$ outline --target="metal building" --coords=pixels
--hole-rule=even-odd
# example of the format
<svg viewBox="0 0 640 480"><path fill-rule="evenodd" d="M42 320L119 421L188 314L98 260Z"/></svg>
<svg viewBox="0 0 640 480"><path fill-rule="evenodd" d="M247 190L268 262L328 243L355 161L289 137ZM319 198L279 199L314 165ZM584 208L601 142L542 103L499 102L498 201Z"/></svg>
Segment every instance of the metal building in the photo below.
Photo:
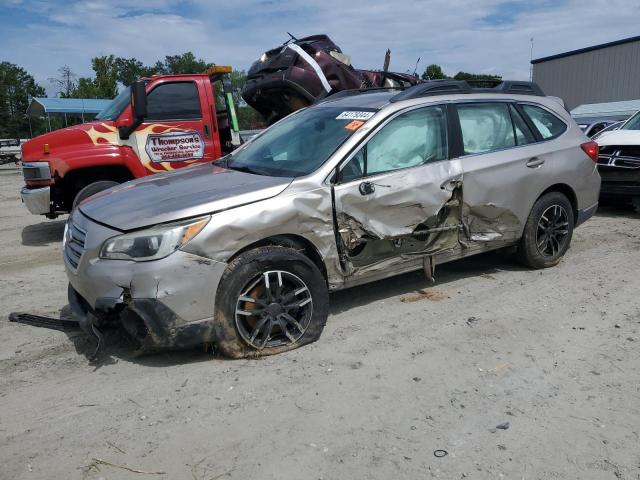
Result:
<svg viewBox="0 0 640 480"><path fill-rule="evenodd" d="M569 110L583 104L640 99L640 36L634 37L532 60L533 80L540 85L546 94L562 98Z"/></svg>

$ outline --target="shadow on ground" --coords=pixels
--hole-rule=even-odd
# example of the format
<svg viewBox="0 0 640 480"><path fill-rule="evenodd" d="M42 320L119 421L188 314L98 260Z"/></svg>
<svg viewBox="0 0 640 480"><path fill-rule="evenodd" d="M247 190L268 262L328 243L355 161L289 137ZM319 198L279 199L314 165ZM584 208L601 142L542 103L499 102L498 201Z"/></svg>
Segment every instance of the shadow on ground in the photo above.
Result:
<svg viewBox="0 0 640 480"><path fill-rule="evenodd" d="M26 246L42 246L54 243L61 242L64 232L65 220L59 220L57 221L48 221L26 226L22 231L22 244Z"/></svg>
<svg viewBox="0 0 640 480"><path fill-rule="evenodd" d="M518 263L512 251L507 249L503 249L478 255L437 266L435 274L435 283L430 283L421 271L416 271L336 292L331 295L331 314L342 313L369 303L401 295L412 294L417 295L424 294L425 289L431 289L436 290L451 282L467 277L476 277L496 274L502 271L518 271L527 269Z"/></svg>

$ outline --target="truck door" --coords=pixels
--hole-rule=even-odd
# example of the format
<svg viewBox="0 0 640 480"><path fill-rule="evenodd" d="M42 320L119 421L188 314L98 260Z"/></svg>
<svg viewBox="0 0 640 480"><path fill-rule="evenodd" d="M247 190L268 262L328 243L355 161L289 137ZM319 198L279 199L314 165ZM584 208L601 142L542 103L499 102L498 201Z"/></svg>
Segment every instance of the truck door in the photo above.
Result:
<svg viewBox="0 0 640 480"><path fill-rule="evenodd" d="M149 173L156 173L175 169L196 162L211 161L219 157L220 146L213 131L212 109L208 107L206 84L200 80L167 80L152 84L147 93L148 116L130 137L137 149L138 157Z"/></svg>
<svg viewBox="0 0 640 480"><path fill-rule="evenodd" d="M447 111L445 106L431 106L412 110L395 116L370 137L365 144L340 167L334 191L338 249L343 252L343 263L350 275L364 274L405 260L409 257L429 255L458 247L460 224L461 167L458 159L449 159L447 124Z"/></svg>

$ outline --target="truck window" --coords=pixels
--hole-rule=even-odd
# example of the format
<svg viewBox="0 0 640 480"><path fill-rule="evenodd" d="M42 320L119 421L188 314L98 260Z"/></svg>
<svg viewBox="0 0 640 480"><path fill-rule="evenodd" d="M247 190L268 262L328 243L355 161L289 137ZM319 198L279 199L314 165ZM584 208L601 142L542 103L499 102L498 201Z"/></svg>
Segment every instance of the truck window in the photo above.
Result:
<svg viewBox="0 0 640 480"><path fill-rule="evenodd" d="M147 95L148 115L147 120L177 120L200 119L201 115L200 103L196 85L194 82L172 82L160 84L156 87Z"/></svg>

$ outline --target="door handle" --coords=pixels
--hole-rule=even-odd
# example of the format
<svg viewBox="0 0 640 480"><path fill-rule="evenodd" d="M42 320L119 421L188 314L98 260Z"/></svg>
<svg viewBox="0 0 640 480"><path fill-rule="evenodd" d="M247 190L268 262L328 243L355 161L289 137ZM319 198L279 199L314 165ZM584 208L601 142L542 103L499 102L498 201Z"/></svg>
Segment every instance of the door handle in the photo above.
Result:
<svg viewBox="0 0 640 480"><path fill-rule="evenodd" d="M209 127L206 123L204 126L204 130L205 136L208 140L210 137L210 132Z"/></svg>
<svg viewBox="0 0 640 480"><path fill-rule="evenodd" d="M359 186L359 190L360 194L364 196L373 193L375 190L375 185L370 182L361 182Z"/></svg>
<svg viewBox="0 0 640 480"><path fill-rule="evenodd" d="M532 157L527 161L526 166L530 168L536 168L540 166L545 163L545 160L537 157Z"/></svg>

